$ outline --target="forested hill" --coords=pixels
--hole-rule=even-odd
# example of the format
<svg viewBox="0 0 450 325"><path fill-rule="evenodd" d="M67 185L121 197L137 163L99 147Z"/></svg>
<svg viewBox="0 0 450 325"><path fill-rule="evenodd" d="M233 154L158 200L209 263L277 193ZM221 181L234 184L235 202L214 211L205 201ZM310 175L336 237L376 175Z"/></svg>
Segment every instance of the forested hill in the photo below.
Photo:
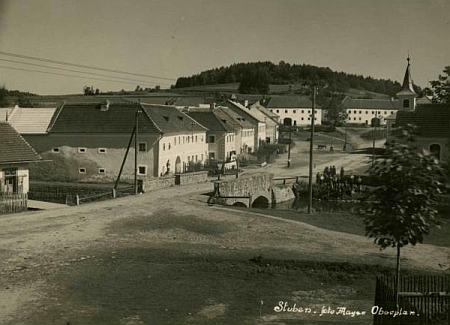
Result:
<svg viewBox="0 0 450 325"><path fill-rule="evenodd" d="M286 63L282 61L277 64L270 62L242 63L234 64L228 67L222 67L209 70L200 73L189 77L179 77L174 88L179 88L230 83L241 83L239 90L243 93L268 93L268 84L308 84L312 82L319 83L327 87L328 91L345 92L350 88L354 88L393 96L400 91L401 87L400 83L390 80L376 79L364 76L332 71L330 68L326 68L303 64L301 65Z"/></svg>

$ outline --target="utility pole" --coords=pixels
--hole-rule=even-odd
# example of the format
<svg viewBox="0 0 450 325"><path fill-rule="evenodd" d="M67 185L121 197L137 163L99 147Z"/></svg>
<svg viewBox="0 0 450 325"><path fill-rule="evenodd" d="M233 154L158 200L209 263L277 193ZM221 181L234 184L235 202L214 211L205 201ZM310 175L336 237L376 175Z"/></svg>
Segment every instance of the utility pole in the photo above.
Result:
<svg viewBox="0 0 450 325"><path fill-rule="evenodd" d="M316 90L316 86L313 86L312 107L312 111L310 137L310 143L309 176L309 195L308 210L308 214L312 214L313 184L312 182L313 178L313 155L314 139L314 135L315 113L315 102Z"/></svg>
<svg viewBox="0 0 450 325"><path fill-rule="evenodd" d="M292 131L290 127L289 131L289 135L288 152L288 157L287 166L288 168L290 167L291 157L290 159L291 155L291 135Z"/></svg>
<svg viewBox="0 0 450 325"><path fill-rule="evenodd" d="M139 108L136 112L135 119L135 146L134 150L135 148L134 175L134 190L136 196L138 193L137 180L138 164L137 166L138 154L138 117L140 112Z"/></svg>

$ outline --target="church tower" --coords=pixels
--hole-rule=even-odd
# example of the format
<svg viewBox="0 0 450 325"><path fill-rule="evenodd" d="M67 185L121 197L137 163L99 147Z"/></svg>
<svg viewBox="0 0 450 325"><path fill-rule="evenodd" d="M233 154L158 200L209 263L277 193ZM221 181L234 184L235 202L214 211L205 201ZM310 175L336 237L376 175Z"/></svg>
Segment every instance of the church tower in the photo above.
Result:
<svg viewBox="0 0 450 325"><path fill-rule="evenodd" d="M417 93L414 91L413 84L411 77L410 66L410 60L409 55L407 59L408 62L405 74L401 91L396 94L399 100L399 110L411 111L415 110Z"/></svg>

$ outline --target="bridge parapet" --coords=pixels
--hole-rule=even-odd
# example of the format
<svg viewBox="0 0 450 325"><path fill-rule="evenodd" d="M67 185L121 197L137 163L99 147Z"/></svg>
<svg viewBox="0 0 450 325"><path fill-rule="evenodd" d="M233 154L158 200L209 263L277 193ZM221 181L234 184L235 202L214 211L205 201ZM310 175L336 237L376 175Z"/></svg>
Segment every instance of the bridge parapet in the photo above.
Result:
<svg viewBox="0 0 450 325"><path fill-rule="evenodd" d="M222 197L221 201L225 204L230 205L241 204L249 207L256 201L269 204L272 204L272 192L274 175L270 173L260 173L249 176L244 175L238 178L230 179L225 179L214 181L214 192L216 197Z"/></svg>

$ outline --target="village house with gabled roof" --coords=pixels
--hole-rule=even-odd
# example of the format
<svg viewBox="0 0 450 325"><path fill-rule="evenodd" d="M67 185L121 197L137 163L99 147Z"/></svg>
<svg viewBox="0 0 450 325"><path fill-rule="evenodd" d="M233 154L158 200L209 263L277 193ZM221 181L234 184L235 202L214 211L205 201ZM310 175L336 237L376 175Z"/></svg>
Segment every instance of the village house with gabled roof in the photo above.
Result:
<svg viewBox="0 0 450 325"><path fill-rule="evenodd" d="M173 106L153 105L142 104L142 109L162 134L155 145L155 167L157 170L153 173L160 176L169 173L182 173L194 170L196 165L199 167L203 165L207 159L208 151L208 145L206 141L206 134L207 128L200 124L196 121Z"/></svg>
<svg viewBox="0 0 450 325"><path fill-rule="evenodd" d="M261 145L266 142L266 121L263 115L254 115L250 114L248 108L239 103L232 100L227 100L219 105L227 107L243 118L250 122L253 126L254 130L254 140L253 145L254 151L258 150Z"/></svg>
<svg viewBox="0 0 450 325"><path fill-rule="evenodd" d="M17 212L26 210L27 206L26 195L29 190L29 165L43 160L37 153L15 129L7 122L0 121L0 209L0 213Z"/></svg>
<svg viewBox="0 0 450 325"><path fill-rule="evenodd" d="M210 108L190 108L183 111L200 124L204 126L208 129L206 135L206 141L208 145L208 158L209 162L219 161L224 162L231 161L233 157L236 158L236 142L235 137L238 130L235 131L234 127L230 124L222 121L216 114L215 109L211 110Z"/></svg>
<svg viewBox="0 0 450 325"><path fill-rule="evenodd" d="M200 161L207 155L206 136L206 129L172 106L156 105L148 105L136 103L67 103L62 105L56 110L48 129L45 137L33 137L33 143L37 151L55 158L69 160L70 174L76 180L109 181L116 180L137 120L138 124L137 133L137 176L141 183L148 178L159 176L176 172L183 173L194 160ZM134 178L134 142L132 142L122 174L121 179L125 180Z"/></svg>
<svg viewBox="0 0 450 325"><path fill-rule="evenodd" d="M255 128L253 124L248 120L244 117L235 112L231 109L227 107L219 106L214 107L214 112L216 115L224 124L231 125L235 132L235 147L238 154L245 154L254 152L255 132Z"/></svg>
<svg viewBox="0 0 450 325"><path fill-rule="evenodd" d="M416 132L413 136L415 140L415 144L424 149L432 153L437 159L444 160L448 160L450 157L450 104L433 104L429 105L418 105L414 111L398 111L395 123L395 127L406 127L408 124L416 126ZM390 138L399 141L394 136Z"/></svg>
<svg viewBox="0 0 450 325"><path fill-rule="evenodd" d="M310 98L306 96L273 96L263 102L262 105L266 107L269 111L278 115L280 119L280 123L285 126L306 126L311 124L312 112L312 102ZM315 125L321 125L322 119L322 111L316 104L315 115Z"/></svg>

